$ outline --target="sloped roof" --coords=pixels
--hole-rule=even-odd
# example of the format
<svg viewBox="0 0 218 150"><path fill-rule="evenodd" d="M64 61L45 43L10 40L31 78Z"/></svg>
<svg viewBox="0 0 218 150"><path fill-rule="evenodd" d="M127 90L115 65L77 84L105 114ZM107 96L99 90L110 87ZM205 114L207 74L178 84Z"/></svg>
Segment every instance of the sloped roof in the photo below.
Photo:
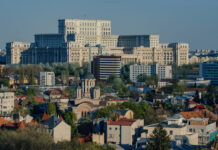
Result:
<svg viewBox="0 0 218 150"><path fill-rule="evenodd" d="M41 120L44 121L50 118L50 115L49 115L44 112L44 113Z"/></svg>
<svg viewBox="0 0 218 150"><path fill-rule="evenodd" d="M179 113L186 119L195 118L209 118L211 120L216 120L218 119L217 115L205 109L201 109L196 111L183 112Z"/></svg>
<svg viewBox="0 0 218 150"><path fill-rule="evenodd" d="M41 124L46 125L47 125L49 129L52 129L56 127L62 120L61 120L57 117L54 115L53 114L50 118L42 122Z"/></svg>
<svg viewBox="0 0 218 150"><path fill-rule="evenodd" d="M118 113L123 116L130 110L128 109L114 109L116 110L112 110Z"/></svg>

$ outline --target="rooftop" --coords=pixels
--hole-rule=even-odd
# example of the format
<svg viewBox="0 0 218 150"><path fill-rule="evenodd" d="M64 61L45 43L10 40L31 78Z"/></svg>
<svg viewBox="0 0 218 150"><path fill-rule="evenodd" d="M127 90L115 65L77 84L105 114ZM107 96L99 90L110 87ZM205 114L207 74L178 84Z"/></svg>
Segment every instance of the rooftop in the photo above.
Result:
<svg viewBox="0 0 218 150"><path fill-rule="evenodd" d="M131 119L121 118L115 121L109 120L108 121L108 125L117 125L126 126L130 126L135 122L136 122L137 119Z"/></svg>

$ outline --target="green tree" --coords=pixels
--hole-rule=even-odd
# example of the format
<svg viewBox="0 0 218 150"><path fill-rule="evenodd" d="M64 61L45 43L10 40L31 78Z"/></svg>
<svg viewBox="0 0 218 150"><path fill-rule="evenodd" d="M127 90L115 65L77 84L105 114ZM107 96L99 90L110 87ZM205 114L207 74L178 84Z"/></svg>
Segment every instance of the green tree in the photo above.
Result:
<svg viewBox="0 0 218 150"><path fill-rule="evenodd" d="M54 143L52 137L44 132L40 132L35 130L30 130L27 129L23 130L15 131L1 130L0 133L0 149L3 150L43 150L52 150L56 147L54 147Z"/></svg>
<svg viewBox="0 0 218 150"><path fill-rule="evenodd" d="M76 119L76 114L72 112L65 112L63 116L65 121L67 122L65 123L68 123L71 127L71 135L74 136L76 135L76 128L77 128L76 124L77 118Z"/></svg>
<svg viewBox="0 0 218 150"><path fill-rule="evenodd" d="M169 135L167 135L167 131L163 129L162 125L159 124L153 131L151 135L150 136L151 140L148 143L147 149L150 150L170 150L171 146L170 139Z"/></svg>
<svg viewBox="0 0 218 150"><path fill-rule="evenodd" d="M57 116L56 106L55 103L49 102L51 103L48 103L47 109L46 113L50 115L52 115L52 114Z"/></svg>
<svg viewBox="0 0 218 150"><path fill-rule="evenodd" d="M0 78L0 86L2 84L4 86L10 87L9 80L8 79Z"/></svg>
<svg viewBox="0 0 218 150"><path fill-rule="evenodd" d="M26 92L27 96L36 96L36 89L34 88L28 88Z"/></svg>
<svg viewBox="0 0 218 150"><path fill-rule="evenodd" d="M19 81L19 84L22 85L24 84L24 69L22 65L21 65L19 69L19 73L18 77Z"/></svg>
<svg viewBox="0 0 218 150"><path fill-rule="evenodd" d="M67 90L69 98L71 98L75 97L75 90L70 87L66 87L65 90L66 92Z"/></svg>

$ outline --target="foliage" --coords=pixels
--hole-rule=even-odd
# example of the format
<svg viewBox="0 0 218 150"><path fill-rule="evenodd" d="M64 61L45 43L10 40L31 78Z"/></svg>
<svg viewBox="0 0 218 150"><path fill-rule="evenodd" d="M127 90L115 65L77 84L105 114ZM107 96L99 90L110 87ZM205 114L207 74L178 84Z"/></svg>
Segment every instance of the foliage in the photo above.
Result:
<svg viewBox="0 0 218 150"><path fill-rule="evenodd" d="M211 85L209 87L208 85L207 92L206 97L205 97L207 100L207 104L211 106L213 106L218 103L218 94L216 92L216 87L215 87Z"/></svg>
<svg viewBox="0 0 218 150"><path fill-rule="evenodd" d="M70 87L66 87L65 90L66 91L70 94L68 95L70 99L71 98L75 97L75 90Z"/></svg>
<svg viewBox="0 0 218 150"><path fill-rule="evenodd" d="M54 143L52 137L44 132L34 131L35 130L24 129L26 130L13 131L1 130L0 133L0 149L3 150L115 150L113 147L109 146L100 146L94 143L82 143L82 145L79 141L75 140L74 140L70 142L62 142Z"/></svg>
<svg viewBox="0 0 218 150"><path fill-rule="evenodd" d="M67 123L71 126L71 135L74 136L76 135L76 127L77 129L76 122L77 121L76 114L73 112L65 112L63 115L64 119L66 122Z"/></svg>
<svg viewBox="0 0 218 150"><path fill-rule="evenodd" d="M158 76L156 74L151 76L147 76L146 74L141 74L137 76L137 81L140 82L145 82L146 85L157 85L158 83Z"/></svg>
<svg viewBox="0 0 218 150"><path fill-rule="evenodd" d="M128 102L123 102L125 103L115 105L111 105L100 109L96 112L95 117L95 118L108 117L117 117L116 114L112 115L113 110L116 109L129 109L133 111L134 113L134 118L139 119L144 119L145 125L147 124L156 123L162 121L163 118L159 116L163 115L163 112L159 112L152 109L147 103L143 102L137 103L139 104Z"/></svg>
<svg viewBox="0 0 218 150"><path fill-rule="evenodd" d="M19 74L18 76L19 84L22 85L24 84L24 69L22 65L21 64L19 71L18 70Z"/></svg>
<svg viewBox="0 0 218 150"><path fill-rule="evenodd" d="M28 88L26 92L27 96L36 96L36 89L34 88Z"/></svg>
<svg viewBox="0 0 218 150"><path fill-rule="evenodd" d="M60 142L56 144L56 149L59 150L114 150L116 149L108 145L102 146L100 146L94 143L84 143L80 144L80 142L76 140L71 141L73 142Z"/></svg>
<svg viewBox="0 0 218 150"><path fill-rule="evenodd" d="M54 144L52 138L48 135L44 133L31 130L13 131L1 130L0 133L0 149L5 150L45 150L53 150L54 146Z"/></svg>
<svg viewBox="0 0 218 150"><path fill-rule="evenodd" d="M168 134L167 136L167 131L163 129L162 125L159 124L153 131L151 135L150 134L150 139L152 140L149 140L147 148L149 150L170 150L171 148L170 138Z"/></svg>
<svg viewBox="0 0 218 150"><path fill-rule="evenodd" d="M55 103L49 102L51 103L48 103L47 109L46 113L50 115L52 115L52 114L57 116L56 106Z"/></svg>
<svg viewBox="0 0 218 150"><path fill-rule="evenodd" d="M180 95L184 94L185 91L187 87L186 86L184 83L179 83L179 81L177 77L175 76L174 76L172 85L168 85L168 86L162 88L163 91L167 94Z"/></svg>
<svg viewBox="0 0 218 150"><path fill-rule="evenodd" d="M4 78L0 78L0 86L2 83L4 87L5 86L10 87L9 80Z"/></svg>
<svg viewBox="0 0 218 150"><path fill-rule="evenodd" d="M15 95L24 95L25 93L26 92L22 89L18 88L15 93Z"/></svg>

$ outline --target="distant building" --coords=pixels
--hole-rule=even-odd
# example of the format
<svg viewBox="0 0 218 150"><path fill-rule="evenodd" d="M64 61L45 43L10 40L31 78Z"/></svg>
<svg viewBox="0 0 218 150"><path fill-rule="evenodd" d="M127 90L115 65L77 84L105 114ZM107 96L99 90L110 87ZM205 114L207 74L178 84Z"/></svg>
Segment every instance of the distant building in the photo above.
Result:
<svg viewBox="0 0 218 150"><path fill-rule="evenodd" d="M211 80L211 84L214 85L218 85L218 61L210 61L212 62L207 62L200 64L200 68L199 75L205 79L206 80Z"/></svg>
<svg viewBox="0 0 218 150"><path fill-rule="evenodd" d="M125 64L133 62L136 63L138 62L146 64L157 62L162 65L166 65L175 63L179 66L189 63L189 43L159 43L159 35L111 35L111 20L97 20L75 19L62 19L58 21L58 34L36 34L34 43L12 42L6 44L6 64L29 64L50 63L59 62L78 63L81 65L85 62L89 62L88 58L90 46L91 46L91 55L95 56L99 55L100 50L102 54L107 54L111 55L122 56L121 60L122 64Z"/></svg>
<svg viewBox="0 0 218 150"><path fill-rule="evenodd" d="M55 76L54 72L40 72L39 77L39 82L41 86L50 86L55 85Z"/></svg>
<svg viewBox="0 0 218 150"><path fill-rule="evenodd" d="M66 123L62 120L61 120L57 117L53 115L49 119L49 117L43 121L42 120L41 126L41 130L42 128L44 132L44 128L53 138L55 143L63 141L71 141L71 126Z"/></svg>
<svg viewBox="0 0 218 150"><path fill-rule="evenodd" d="M130 80L133 82L137 82L137 77L142 74L144 74L148 76L151 76L156 74L157 75L159 80L164 79L172 79L172 66L166 65L168 66L160 66L160 65L156 63L152 65L137 65L139 64L130 65Z"/></svg>
<svg viewBox="0 0 218 150"><path fill-rule="evenodd" d="M96 79L99 80L106 80L108 79L110 75L117 75L115 76L120 77L121 63L121 56L95 56L93 60L93 73Z"/></svg>
<svg viewBox="0 0 218 150"><path fill-rule="evenodd" d="M0 114L9 114L13 111L14 107L14 98L15 100L14 93L12 92L1 92L0 95Z"/></svg>
<svg viewBox="0 0 218 150"><path fill-rule="evenodd" d="M5 65L0 65L0 77L3 76L3 72Z"/></svg>

